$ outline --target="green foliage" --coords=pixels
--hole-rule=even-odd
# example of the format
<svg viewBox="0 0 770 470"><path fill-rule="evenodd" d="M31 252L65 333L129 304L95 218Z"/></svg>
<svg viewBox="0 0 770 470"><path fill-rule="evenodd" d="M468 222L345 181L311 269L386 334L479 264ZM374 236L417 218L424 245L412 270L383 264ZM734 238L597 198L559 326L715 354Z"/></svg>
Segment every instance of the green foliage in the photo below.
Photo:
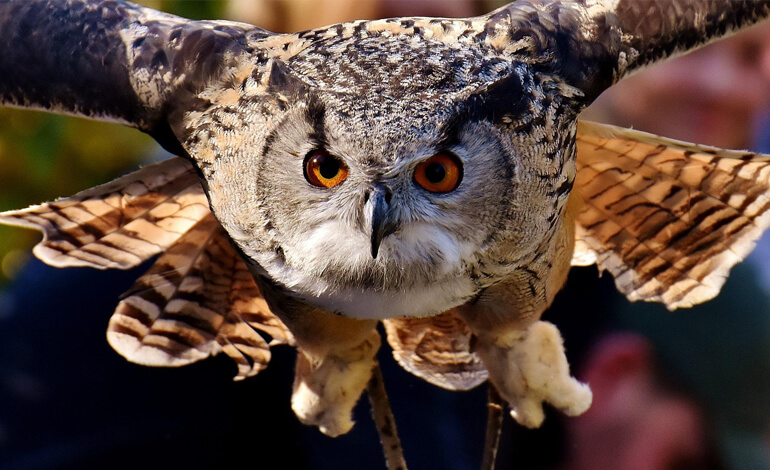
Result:
<svg viewBox="0 0 770 470"><path fill-rule="evenodd" d="M226 4L226 0L135 0L135 2L143 5L169 13L193 19L218 19L222 17Z"/></svg>

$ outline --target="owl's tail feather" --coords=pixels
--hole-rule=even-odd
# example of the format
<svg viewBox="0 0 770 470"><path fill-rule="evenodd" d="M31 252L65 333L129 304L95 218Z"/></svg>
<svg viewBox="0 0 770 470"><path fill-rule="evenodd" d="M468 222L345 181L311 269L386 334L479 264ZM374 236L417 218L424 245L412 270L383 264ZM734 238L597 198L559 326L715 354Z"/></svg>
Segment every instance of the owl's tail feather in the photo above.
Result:
<svg viewBox="0 0 770 470"><path fill-rule="evenodd" d="M729 270L748 255L763 232L770 224L770 157L747 152L725 150L668 139L645 133L601 124L581 122L578 128L578 171L572 196L576 199L576 244L572 265L597 264L600 270L608 270L614 276L617 288L632 301L640 300L662 302L670 309L692 306L715 297L726 280Z"/></svg>
<svg viewBox="0 0 770 470"><path fill-rule="evenodd" d="M0 213L0 223L38 229L44 233L44 240L35 247L34 254L43 261L57 267L131 268L158 254L163 253L148 272L125 294L110 321L107 334L110 344L129 361L152 366L180 366L223 352L236 361L238 368L236 380L255 375L266 366L270 358L269 345L288 343L293 345L293 338L281 321L270 312L247 267L231 245L223 230L211 213L198 179L191 165L181 158L173 158L69 197L21 210Z"/></svg>
<svg viewBox="0 0 770 470"><path fill-rule="evenodd" d="M486 381L488 377L487 369L475 352L471 351L471 343L472 333L466 322L453 310L436 316L420 318L395 318L383 320L388 342L392 349L394 357L404 369L434 385L450 390L469 390Z"/></svg>

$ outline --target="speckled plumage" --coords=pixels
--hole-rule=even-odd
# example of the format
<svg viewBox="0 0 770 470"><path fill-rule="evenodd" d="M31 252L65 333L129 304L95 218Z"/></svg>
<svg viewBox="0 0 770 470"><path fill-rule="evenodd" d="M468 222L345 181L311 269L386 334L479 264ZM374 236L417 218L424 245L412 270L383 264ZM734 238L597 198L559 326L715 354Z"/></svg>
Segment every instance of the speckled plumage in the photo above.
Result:
<svg viewBox="0 0 770 470"><path fill-rule="evenodd" d="M770 3L738 1L522 0L483 16L466 19L403 18L345 23L294 34L278 35L241 23L186 20L119 1L0 1L0 101L5 105L37 108L127 123L148 133L181 158L59 202L3 214L3 222L43 228L49 238L36 254L61 265L90 263L101 268L134 264L166 249L158 265L120 305L110 325L110 342L130 360L157 365L179 365L223 350L239 362L240 376L254 375L269 357L267 343L239 325L249 325L301 349L292 405L300 418L334 436L350 429L350 410L367 382L379 341L373 327L383 318L400 363L420 376L452 389L470 388L489 377L511 406L516 420L528 426L540 425L544 400L574 415L589 407L591 391L570 377L557 329L538 320L564 282L570 265L594 262L618 275L618 286L630 296L678 307L714 297L727 270L747 251L769 221L767 160L756 157L751 175L734 160L740 156L627 132L577 125L577 115L606 88L633 71L749 25L770 13ZM437 195L416 186L413 174L419 164L438 152L451 152L462 164L462 181L455 190ZM718 173L750 201L724 197L704 173L640 170L661 148ZM341 159L350 171L346 181L332 189L309 185L303 172L304 157L319 147ZM99 211L115 192L133 197L135 189L160 195L155 210L107 221ZM385 217L392 228L373 250L374 217ZM692 233L708 238L708 250L677 246ZM626 178L629 157L650 184ZM674 186L688 189L700 199L670 199ZM641 226L629 222L628 213L648 207ZM205 210L179 216L187 203ZM130 213L130 206L109 204L112 211ZM420 347L432 344L436 355L418 353ZM183 275L159 276L175 265ZM608 154L597 141L615 145ZM680 248L676 253L666 250L667 242ZM155 171L161 181L146 182Z"/></svg>

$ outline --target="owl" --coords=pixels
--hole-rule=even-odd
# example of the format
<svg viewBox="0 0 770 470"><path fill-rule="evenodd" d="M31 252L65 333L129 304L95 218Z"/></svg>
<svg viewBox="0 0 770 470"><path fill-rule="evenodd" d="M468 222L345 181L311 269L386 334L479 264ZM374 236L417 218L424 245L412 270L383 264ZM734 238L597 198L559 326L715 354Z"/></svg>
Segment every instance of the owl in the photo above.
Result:
<svg viewBox="0 0 770 470"><path fill-rule="evenodd" d="M770 14L770 3L737 1L520 0L483 16L463 19L411 18L348 22L293 34L276 34L245 24L223 21L191 21L125 2L101 0L35 0L0 2L0 103L117 122L143 130L177 156L65 199L0 214L0 222L42 230L44 239L33 252L50 265L129 269L157 255L156 261L119 303L108 325L109 344L130 361L153 366L182 366L222 352L238 363L238 380L255 375L268 364L272 345L289 344L299 349L291 405L300 420L334 437L352 428L351 410L370 381L381 339L376 327L381 321L396 359L405 369L435 385L452 390L468 390L488 380L499 392L517 423L540 427L545 402L572 416L590 407L591 389L571 377L558 328L540 318L564 283L571 266L595 264L614 275L617 288L631 300L662 302L672 310L714 298L732 267L746 256L770 221L770 158L745 152L723 150L578 120L579 113L604 90L634 71L748 26Z"/></svg>

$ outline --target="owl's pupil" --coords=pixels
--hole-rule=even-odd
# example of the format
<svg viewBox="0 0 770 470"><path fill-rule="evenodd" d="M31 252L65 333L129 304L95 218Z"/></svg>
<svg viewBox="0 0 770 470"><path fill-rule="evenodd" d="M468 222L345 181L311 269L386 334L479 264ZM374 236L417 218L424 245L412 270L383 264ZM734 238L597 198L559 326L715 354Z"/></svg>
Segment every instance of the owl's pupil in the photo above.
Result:
<svg viewBox="0 0 770 470"><path fill-rule="evenodd" d="M318 170L320 174L323 178L330 179L335 178L338 174L340 169L340 165L338 160L331 156L327 155L319 156L319 162Z"/></svg>
<svg viewBox="0 0 770 470"><path fill-rule="evenodd" d="M446 171L443 165L439 163L433 162L428 165L425 169L425 176L428 181L432 183L439 183L443 181L446 176Z"/></svg>

